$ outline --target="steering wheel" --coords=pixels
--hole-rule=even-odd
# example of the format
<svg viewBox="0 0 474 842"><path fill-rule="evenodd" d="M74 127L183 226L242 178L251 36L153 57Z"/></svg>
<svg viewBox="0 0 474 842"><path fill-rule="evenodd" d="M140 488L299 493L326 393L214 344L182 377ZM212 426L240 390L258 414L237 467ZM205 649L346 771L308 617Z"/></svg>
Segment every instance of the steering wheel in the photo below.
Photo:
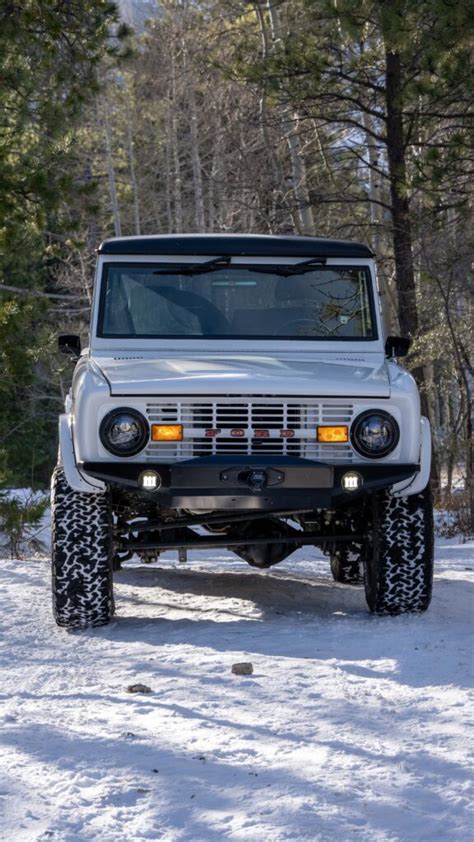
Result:
<svg viewBox="0 0 474 842"><path fill-rule="evenodd" d="M296 318L279 327L273 334L274 336L281 335L285 333L289 332L289 328L293 325L310 325L313 329L315 324L315 319L305 318ZM303 333L299 335L304 335Z"/></svg>

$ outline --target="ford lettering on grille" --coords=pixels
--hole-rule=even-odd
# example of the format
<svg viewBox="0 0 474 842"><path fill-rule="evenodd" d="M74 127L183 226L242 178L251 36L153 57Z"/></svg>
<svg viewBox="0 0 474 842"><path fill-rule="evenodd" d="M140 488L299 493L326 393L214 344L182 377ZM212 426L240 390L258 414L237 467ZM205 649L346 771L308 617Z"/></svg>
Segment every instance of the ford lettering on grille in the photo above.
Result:
<svg viewBox="0 0 474 842"><path fill-rule="evenodd" d="M234 438L244 438L247 434L252 438L277 438L286 439L295 437L295 431L292 429L270 430L261 428L253 430L248 430L244 428L234 428L229 431L225 430L211 428L205 430L205 438L217 438L220 436L227 436L229 435Z"/></svg>

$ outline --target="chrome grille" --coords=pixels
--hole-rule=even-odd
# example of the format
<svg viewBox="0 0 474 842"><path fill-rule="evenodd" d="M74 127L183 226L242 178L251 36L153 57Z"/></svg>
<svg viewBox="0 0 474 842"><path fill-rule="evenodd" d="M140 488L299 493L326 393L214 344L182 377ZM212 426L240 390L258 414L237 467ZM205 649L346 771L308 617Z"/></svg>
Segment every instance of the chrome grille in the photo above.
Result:
<svg viewBox="0 0 474 842"><path fill-rule="evenodd" d="M281 455L296 456L332 462L352 461L353 451L350 444L321 444L316 441L316 424L350 424L354 411L352 403L332 402L322 402L317 400L292 398L285 400L270 398L256 398L251 400L220 398L216 400L202 399L164 399L147 403L146 412L150 424L183 424L183 442L150 442L145 453L148 461L169 461L216 455ZM220 430L219 435L214 438L205 433L210 430ZM232 430L244 431L240 437L230 435ZM285 438L280 436L281 430L288 431Z"/></svg>

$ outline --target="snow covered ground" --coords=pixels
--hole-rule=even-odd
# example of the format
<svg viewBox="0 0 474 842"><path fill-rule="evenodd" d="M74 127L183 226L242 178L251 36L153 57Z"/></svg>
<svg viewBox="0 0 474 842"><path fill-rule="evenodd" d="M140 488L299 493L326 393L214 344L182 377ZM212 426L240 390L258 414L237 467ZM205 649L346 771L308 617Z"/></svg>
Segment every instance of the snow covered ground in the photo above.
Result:
<svg viewBox="0 0 474 842"><path fill-rule="evenodd" d="M117 575L118 618L107 628L70 633L56 629L50 613L48 561L1 561L1 710L0 801L3 812L1 839L10 842L29 840L128 842L152 839L176 842L318 840L465 840L473 836L469 769L472 629L474 545L439 539L437 551L437 573L432 608L423 617L375 618L367 614L362 590L334 585L324 560L307 548L272 571L256 572L227 554L195 554L189 566L180 566L172 557L148 568L131 564ZM253 676L233 676L230 665L243 660L254 663ZM137 681L150 686L151 695L131 695L126 688Z"/></svg>

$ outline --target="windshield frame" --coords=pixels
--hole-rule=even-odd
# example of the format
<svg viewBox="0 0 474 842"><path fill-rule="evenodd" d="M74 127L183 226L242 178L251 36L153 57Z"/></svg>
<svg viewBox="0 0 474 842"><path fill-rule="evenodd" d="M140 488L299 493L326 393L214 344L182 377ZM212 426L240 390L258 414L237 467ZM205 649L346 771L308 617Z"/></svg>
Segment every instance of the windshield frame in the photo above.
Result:
<svg viewBox="0 0 474 842"><path fill-rule="evenodd" d="M103 260L98 273L100 280L100 292L98 299L95 336L100 340L111 342L122 340L138 343L142 341L149 342L211 342L248 342L254 340L260 342L289 342L316 343L320 345L324 343L374 343L380 339L380 335L374 296L374 285L370 262L347 259L338 260L333 258L323 265L314 267L314 272L322 269L341 270L354 269L365 273L367 288L367 296L371 321L372 331L370 336L300 336L281 334L276 335L266 334L220 334L198 335L168 334L142 334L120 333L106 334L102 328L104 320L105 304L109 269L118 267L131 268L137 267L155 269L162 267L172 269L176 265L176 261L159 259L129 260L125 259ZM238 262L232 262L225 267L227 272L239 269L258 270L268 267L268 274L274 268L285 266L294 267L298 263L287 263L281 260L274 264L254 260L247 262L242 256ZM195 265L195 261L187 255L181 262L188 262ZM291 277L298 277L299 272L288 277L288 283L291 284ZM310 274L307 270L301 276ZM213 275L215 270L211 270Z"/></svg>

